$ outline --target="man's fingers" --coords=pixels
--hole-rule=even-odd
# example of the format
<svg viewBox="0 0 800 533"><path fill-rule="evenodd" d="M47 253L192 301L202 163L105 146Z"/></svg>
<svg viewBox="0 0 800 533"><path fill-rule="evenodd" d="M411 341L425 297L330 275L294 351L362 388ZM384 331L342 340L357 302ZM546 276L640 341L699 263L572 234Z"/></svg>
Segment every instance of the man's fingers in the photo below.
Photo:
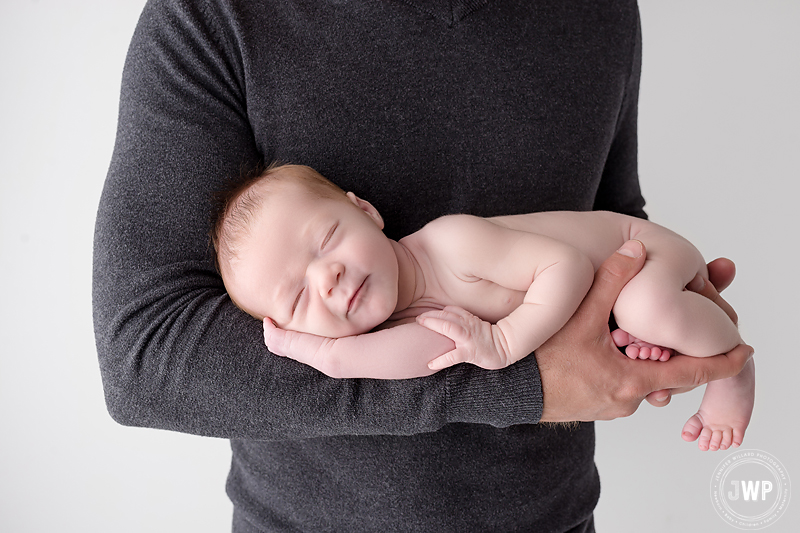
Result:
<svg viewBox="0 0 800 533"><path fill-rule="evenodd" d="M646 251L643 243L637 240L632 240L626 242L621 248L604 262L596 272L594 282L583 302L580 310L596 320L607 321L608 316L620 292L627 282L635 276L641 269L645 261Z"/></svg>
<svg viewBox="0 0 800 533"><path fill-rule="evenodd" d="M739 374L754 352L753 348L745 344L741 344L726 354L702 358L682 356L673 357L665 362L652 362L651 368L647 369L653 380L649 385L649 390L661 391L665 389L673 389L685 387L696 387L712 381L731 377ZM636 363L641 365L651 363L648 361L637 361ZM657 365L654 369L652 365Z"/></svg>
<svg viewBox="0 0 800 533"><path fill-rule="evenodd" d="M671 391L667 389L668 390L663 390L655 391L647 395L645 399L652 405L656 407L662 407L668 405L670 402L672 395Z"/></svg>
<svg viewBox="0 0 800 533"><path fill-rule="evenodd" d="M724 291L731 283L735 277L736 271L735 265L730 259L724 258L717 258L708 264L709 279L716 289L720 292Z"/></svg>
<svg viewBox="0 0 800 533"><path fill-rule="evenodd" d="M738 324L738 316L732 307L719 293L713 283L707 281L698 273L693 280L685 287L690 291L695 292L709 299L720 307L729 317L735 324Z"/></svg>

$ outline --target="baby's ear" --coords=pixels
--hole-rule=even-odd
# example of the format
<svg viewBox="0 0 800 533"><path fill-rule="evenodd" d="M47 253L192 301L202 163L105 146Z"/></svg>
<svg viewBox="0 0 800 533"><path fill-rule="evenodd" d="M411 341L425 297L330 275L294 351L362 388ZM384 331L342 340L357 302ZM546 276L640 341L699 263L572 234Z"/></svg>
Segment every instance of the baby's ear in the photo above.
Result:
<svg viewBox="0 0 800 533"><path fill-rule="evenodd" d="M369 202L358 197L353 192L347 192L346 194L348 199L355 205L365 212L376 224L381 231L384 227L384 222L381 216L375 207Z"/></svg>

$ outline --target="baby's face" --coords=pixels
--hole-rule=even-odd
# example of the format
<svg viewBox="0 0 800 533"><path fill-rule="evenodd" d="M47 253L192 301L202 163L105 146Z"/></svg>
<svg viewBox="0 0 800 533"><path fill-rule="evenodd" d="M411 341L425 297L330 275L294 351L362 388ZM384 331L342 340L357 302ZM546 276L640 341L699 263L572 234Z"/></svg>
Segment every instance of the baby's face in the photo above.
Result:
<svg viewBox="0 0 800 533"><path fill-rule="evenodd" d="M382 220L372 206L353 197L343 197L339 200L318 197L308 191L305 185L290 181L283 181L274 185L260 212L253 220L249 234L243 238L237 256L227 266L226 285L231 298L242 308L254 316L271 318L280 328L332 337L340 337L367 332L386 320L396 309L398 290L398 265L393 247L382 231Z"/></svg>

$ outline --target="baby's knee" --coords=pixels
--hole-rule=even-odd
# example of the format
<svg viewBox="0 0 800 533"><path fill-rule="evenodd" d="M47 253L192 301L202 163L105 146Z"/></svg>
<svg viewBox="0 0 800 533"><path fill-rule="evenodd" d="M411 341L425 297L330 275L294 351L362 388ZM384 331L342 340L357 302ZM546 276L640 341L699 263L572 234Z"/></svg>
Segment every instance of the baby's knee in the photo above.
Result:
<svg viewBox="0 0 800 533"><path fill-rule="evenodd" d="M638 281L634 279L623 290L619 296L613 310L617 324L624 330L634 336L650 343L667 346L661 342L666 339L672 339L682 334L690 324L691 320L687 313L686 302L681 291L661 285L650 283L646 280Z"/></svg>

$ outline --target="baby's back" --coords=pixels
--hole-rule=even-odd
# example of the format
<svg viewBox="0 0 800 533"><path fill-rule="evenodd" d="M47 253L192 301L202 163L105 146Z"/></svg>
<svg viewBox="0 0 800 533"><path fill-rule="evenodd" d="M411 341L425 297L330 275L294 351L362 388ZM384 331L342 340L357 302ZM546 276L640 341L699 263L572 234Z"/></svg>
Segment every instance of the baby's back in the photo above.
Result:
<svg viewBox="0 0 800 533"><path fill-rule="evenodd" d="M487 219L507 228L540 234L565 242L577 248L587 255L596 269L627 240L634 238L644 229L659 226L642 219L606 211L577 212L567 211L555 211L495 217Z"/></svg>

